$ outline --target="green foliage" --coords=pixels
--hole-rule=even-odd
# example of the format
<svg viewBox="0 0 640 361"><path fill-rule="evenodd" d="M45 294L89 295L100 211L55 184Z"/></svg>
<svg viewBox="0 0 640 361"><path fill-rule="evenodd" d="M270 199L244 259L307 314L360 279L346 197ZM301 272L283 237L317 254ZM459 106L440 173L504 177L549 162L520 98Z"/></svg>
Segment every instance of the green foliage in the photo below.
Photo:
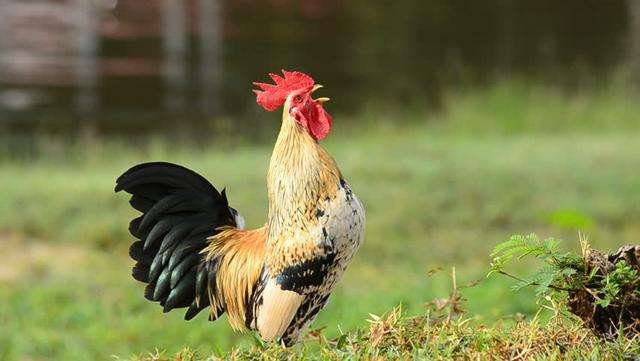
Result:
<svg viewBox="0 0 640 361"><path fill-rule="evenodd" d="M569 252L562 252L558 251L559 241L552 238L541 240L534 233L527 236L513 235L511 239L496 246L491 254L492 259L490 275L494 273L499 273L517 280L511 289L518 290L528 286L535 286L537 296L545 296L551 293L588 289L596 300L595 304L603 308L607 307L614 303L620 303L621 291L630 290L632 295L640 295L638 271L630 266L623 260L615 264L612 271L598 269L600 265L587 265L584 258ZM543 264L533 274L523 277L513 275L506 271L506 266L515 259L520 260L528 255L537 259ZM585 243L583 247L590 247Z"/></svg>
<svg viewBox="0 0 640 361"><path fill-rule="evenodd" d="M621 291L631 288L637 296L640 292L637 288L639 279L638 278L638 272L630 266L624 260L615 264L615 269L610 273L606 274L601 282L602 284L600 291L601 296L596 300L595 304L603 308L607 307L618 300L620 295Z"/></svg>
<svg viewBox="0 0 640 361"><path fill-rule="evenodd" d="M491 254L491 270L488 274L499 273L515 278L517 282L512 288L516 291L528 286L535 286L537 296L547 295L550 290L566 291L581 286L573 281L572 276L579 271L584 271L584 265L581 257L568 252L559 252L559 241L552 238L541 240L536 234L524 235L514 235L508 241L498 244ZM514 276L506 271L505 267L515 259L520 260L528 256L542 261L543 265L532 274L523 278Z"/></svg>
<svg viewBox="0 0 640 361"><path fill-rule="evenodd" d="M570 253L559 252L557 241L550 239L542 241L535 235L524 236L514 236L508 241L498 245L492 254L493 261L491 273L499 273L518 280L513 289L519 290L526 286L536 286L537 295L551 301L555 311L566 309L579 318L600 337L609 339L616 335L633 338L639 333L637 321L640 316L640 279L637 266L638 262L635 246L626 246L611 254L605 254L591 248L590 244L581 237L582 256L578 256ZM506 271L505 266L513 260L518 260L530 255L542 263L532 275L524 277L516 276ZM627 260L636 266L628 265Z"/></svg>

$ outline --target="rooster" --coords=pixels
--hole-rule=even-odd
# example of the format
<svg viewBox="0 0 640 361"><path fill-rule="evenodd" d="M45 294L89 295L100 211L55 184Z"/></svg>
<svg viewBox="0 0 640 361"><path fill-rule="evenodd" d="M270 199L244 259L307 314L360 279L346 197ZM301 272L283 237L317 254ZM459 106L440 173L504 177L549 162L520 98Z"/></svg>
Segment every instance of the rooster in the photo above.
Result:
<svg viewBox="0 0 640 361"><path fill-rule="evenodd" d="M143 214L130 222L129 231L137 240L130 246L130 255L136 262L132 274L135 279L147 284L144 294L148 300L159 302L165 313L173 309L188 307L184 319L189 320L208 307L211 322L226 312L233 330L256 330L264 341L278 341L287 346L293 345L325 305L331 292L362 242L364 235L365 215L363 207L343 177L334 160L319 143L331 131L332 119L322 106L328 98L312 99L312 93L322 87L309 76L301 72L283 70L283 75L269 74L275 84L255 82L257 103L267 111L274 111L283 105L282 123L271 158L267 175L267 187L269 203L267 224L260 228L245 231L243 219L235 209L229 206L225 190L220 192L202 176L182 166L161 162L147 163L134 166L117 179L115 190L131 194L130 205Z"/></svg>

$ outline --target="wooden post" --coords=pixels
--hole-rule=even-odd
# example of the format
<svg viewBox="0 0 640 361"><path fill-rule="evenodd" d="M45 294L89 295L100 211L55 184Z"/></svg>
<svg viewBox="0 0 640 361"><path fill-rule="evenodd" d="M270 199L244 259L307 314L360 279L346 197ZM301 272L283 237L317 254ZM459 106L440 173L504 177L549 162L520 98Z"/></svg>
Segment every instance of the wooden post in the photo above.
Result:
<svg viewBox="0 0 640 361"><path fill-rule="evenodd" d="M164 104L166 109L172 112L179 112L185 110L185 97L187 85L187 77L186 58L187 49L186 14L184 0L164 0L163 15L163 40L165 57L163 73L167 90L164 96Z"/></svg>
<svg viewBox="0 0 640 361"><path fill-rule="evenodd" d="M200 82L201 86L200 103L200 108L204 115L212 115L219 110L217 90L220 88L221 77L220 71L221 67L221 54L222 38L221 34L222 24L222 12L220 0L200 0Z"/></svg>
<svg viewBox="0 0 640 361"><path fill-rule="evenodd" d="M75 105L79 121L79 130L81 137L90 142L93 141L97 133L97 125L95 117L97 113L98 102L97 97L98 67L97 52L99 41L97 13L91 0L74 0L72 4L75 10L73 38L75 46L75 61L74 68L76 87Z"/></svg>
<svg viewBox="0 0 640 361"><path fill-rule="evenodd" d="M640 0L628 0L629 22L629 31L628 35L629 39L629 58L628 60L634 83L633 85L638 89L640 89Z"/></svg>
<svg viewBox="0 0 640 361"><path fill-rule="evenodd" d="M4 72L6 67L6 61L5 57L7 56L8 47L6 43L7 30L5 25L9 19L8 20L6 5L7 7L7 0L0 0L0 92L3 92L6 86L6 81ZM0 99L0 131L5 127L5 109L4 102Z"/></svg>
<svg viewBox="0 0 640 361"><path fill-rule="evenodd" d="M496 45L498 48L498 61L495 63L498 64L498 78L503 79L507 79L511 76L514 53L516 21L516 4L511 0L501 0L498 4L499 8L498 14L501 14L500 19L501 27L500 40Z"/></svg>

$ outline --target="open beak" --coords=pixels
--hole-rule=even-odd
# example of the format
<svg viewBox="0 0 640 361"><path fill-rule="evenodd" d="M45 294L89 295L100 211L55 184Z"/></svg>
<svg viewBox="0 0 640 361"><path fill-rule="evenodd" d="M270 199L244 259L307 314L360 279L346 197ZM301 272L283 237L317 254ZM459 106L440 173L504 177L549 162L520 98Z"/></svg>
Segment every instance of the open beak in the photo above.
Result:
<svg viewBox="0 0 640 361"><path fill-rule="evenodd" d="M323 103L330 100L330 98L326 97L321 97L313 100L319 103ZM319 89L323 87L323 85L319 84L315 84L312 89L311 92L312 93Z"/></svg>

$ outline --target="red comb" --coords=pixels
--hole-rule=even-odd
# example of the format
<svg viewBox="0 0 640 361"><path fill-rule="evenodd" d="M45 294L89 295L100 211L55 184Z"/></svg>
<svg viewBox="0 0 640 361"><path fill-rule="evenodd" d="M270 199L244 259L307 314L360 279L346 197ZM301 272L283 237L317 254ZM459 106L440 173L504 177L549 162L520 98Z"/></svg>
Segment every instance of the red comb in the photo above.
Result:
<svg viewBox="0 0 640 361"><path fill-rule="evenodd" d="M273 111L283 105L286 100L286 98L290 92L304 88L311 88L315 83L311 77L301 72L295 71L290 71L282 70L284 77L281 76L274 73L268 73L275 83L276 85L258 82L254 82L253 84L262 90L253 90L257 96L257 103L268 111Z"/></svg>

